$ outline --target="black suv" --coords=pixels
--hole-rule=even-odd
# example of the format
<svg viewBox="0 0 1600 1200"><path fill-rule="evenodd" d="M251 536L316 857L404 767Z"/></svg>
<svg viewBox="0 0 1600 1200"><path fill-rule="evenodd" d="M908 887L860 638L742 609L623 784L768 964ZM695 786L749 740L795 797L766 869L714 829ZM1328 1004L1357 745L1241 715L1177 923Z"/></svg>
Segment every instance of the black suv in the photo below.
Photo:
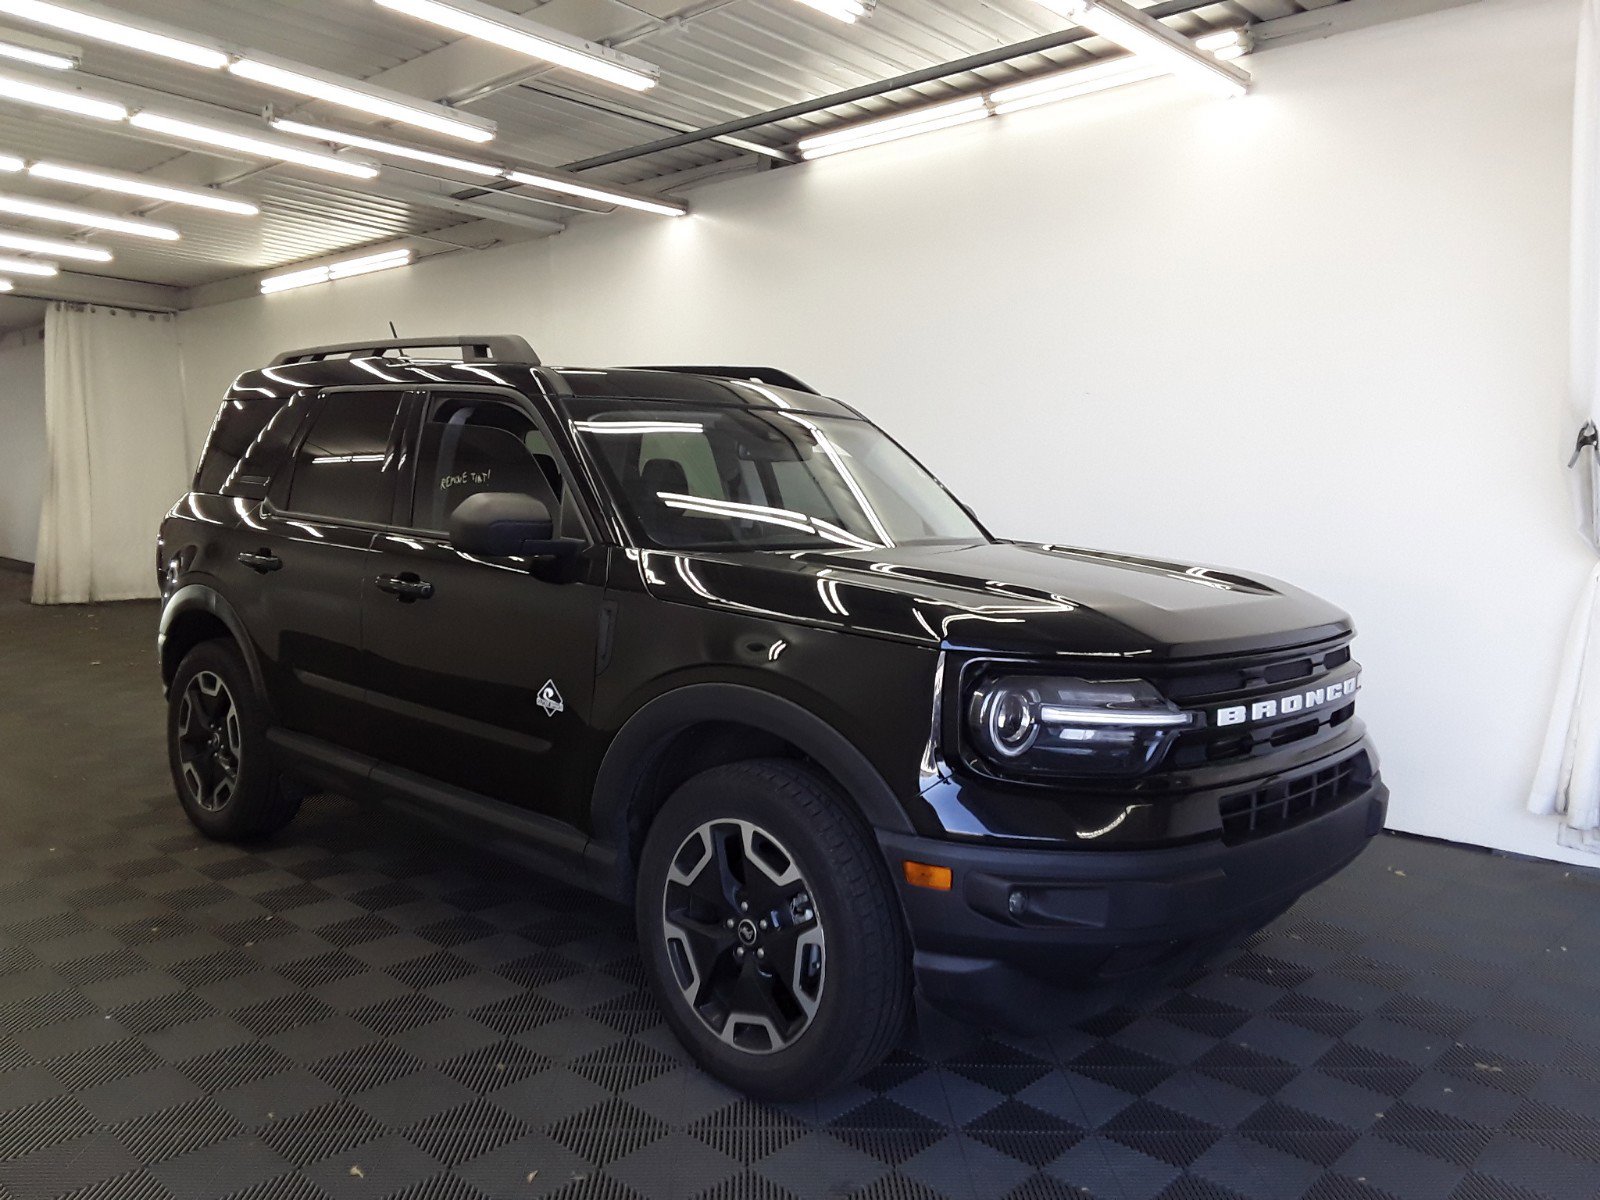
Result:
<svg viewBox="0 0 1600 1200"><path fill-rule="evenodd" d="M1270 919L1355 857L1384 824L1387 794L1355 707L1351 622L1340 610L1287 585L1217 569L997 538L899 446L853 409L770 367L551 368L516 336L367 343L290 352L234 381L193 483L160 531L161 653L174 781L189 818L213 838L264 836L289 822L309 788L401 797L485 826L546 867L634 908L643 960L670 1025L708 1071L760 1097L820 1093L872 1066L901 1035L914 994L972 1021L1031 1029L1082 1017L1186 968Z"/></svg>

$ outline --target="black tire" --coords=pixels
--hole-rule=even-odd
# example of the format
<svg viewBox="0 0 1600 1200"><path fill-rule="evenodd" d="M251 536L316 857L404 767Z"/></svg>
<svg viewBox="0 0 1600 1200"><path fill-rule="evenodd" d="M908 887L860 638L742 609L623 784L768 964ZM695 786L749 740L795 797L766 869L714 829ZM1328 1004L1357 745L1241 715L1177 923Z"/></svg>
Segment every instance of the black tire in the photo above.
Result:
<svg viewBox="0 0 1600 1200"><path fill-rule="evenodd" d="M761 759L716 767L689 779L670 797L651 825L641 857L635 917L647 976L675 1034L709 1073L756 1098L797 1099L825 1094L849 1082L882 1060L905 1030L911 1002L909 941L887 868L864 820L824 775L791 760ZM746 930L764 910L772 923ZM755 910L739 909L745 896L757 898Z"/></svg>
<svg viewBox="0 0 1600 1200"><path fill-rule="evenodd" d="M204 834L216 840L233 841L265 837L286 825L296 816L305 793L302 786L283 777L276 767L266 736L268 724L242 657L230 642L215 640L198 644L182 660L168 693L168 758L178 796L191 822Z"/></svg>

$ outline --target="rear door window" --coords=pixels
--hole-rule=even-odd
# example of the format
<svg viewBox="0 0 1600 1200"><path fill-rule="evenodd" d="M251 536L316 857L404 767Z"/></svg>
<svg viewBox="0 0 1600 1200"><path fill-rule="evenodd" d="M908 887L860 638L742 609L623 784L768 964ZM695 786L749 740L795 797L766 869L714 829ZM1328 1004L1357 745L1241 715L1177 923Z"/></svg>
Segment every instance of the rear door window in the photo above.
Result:
<svg viewBox="0 0 1600 1200"><path fill-rule="evenodd" d="M393 471L390 456L391 435L404 393L396 390L325 392L297 454L286 506L293 512L347 522L388 524L391 516Z"/></svg>

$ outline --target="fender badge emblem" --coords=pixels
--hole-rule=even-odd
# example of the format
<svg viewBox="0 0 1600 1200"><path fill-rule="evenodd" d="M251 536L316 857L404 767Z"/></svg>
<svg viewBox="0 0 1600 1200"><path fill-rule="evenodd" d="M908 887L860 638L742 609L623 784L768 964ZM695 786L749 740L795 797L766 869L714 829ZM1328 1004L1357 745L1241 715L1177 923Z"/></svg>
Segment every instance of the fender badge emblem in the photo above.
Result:
<svg viewBox="0 0 1600 1200"><path fill-rule="evenodd" d="M548 717L552 716L565 710L564 700L552 680L547 680L537 695L536 702Z"/></svg>

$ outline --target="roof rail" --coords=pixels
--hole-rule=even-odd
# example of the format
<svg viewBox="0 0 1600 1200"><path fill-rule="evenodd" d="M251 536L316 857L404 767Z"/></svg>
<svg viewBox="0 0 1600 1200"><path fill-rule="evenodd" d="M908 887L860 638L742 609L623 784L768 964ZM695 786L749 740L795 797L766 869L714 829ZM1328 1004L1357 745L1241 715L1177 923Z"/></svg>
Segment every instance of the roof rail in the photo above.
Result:
<svg viewBox="0 0 1600 1200"><path fill-rule="evenodd" d="M652 365L627 367L621 369L663 371L751 381L819 395L816 389L808 385L789 373L778 368L761 366Z"/></svg>
<svg viewBox="0 0 1600 1200"><path fill-rule="evenodd" d="M389 350L435 349L447 347L461 349L465 358L492 359L538 366L541 360L526 339L518 335L455 336L402 338L337 344L286 351L275 357L270 365L274 367L339 357L375 356Z"/></svg>

